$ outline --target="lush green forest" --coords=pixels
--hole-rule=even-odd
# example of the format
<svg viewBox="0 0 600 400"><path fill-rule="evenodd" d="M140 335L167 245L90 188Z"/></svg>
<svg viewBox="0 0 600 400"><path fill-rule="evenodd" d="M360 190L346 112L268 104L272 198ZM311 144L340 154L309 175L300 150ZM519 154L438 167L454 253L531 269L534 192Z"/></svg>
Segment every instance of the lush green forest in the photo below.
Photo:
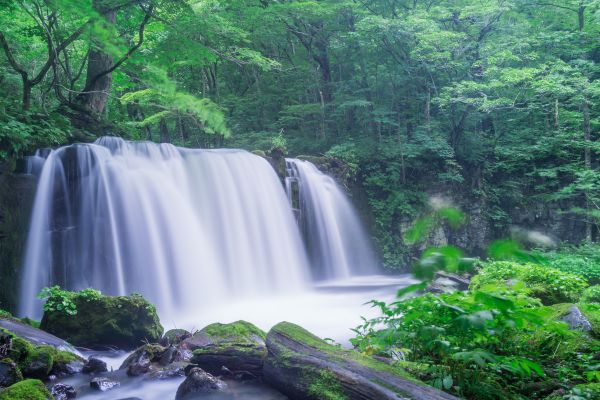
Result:
<svg viewBox="0 0 600 400"><path fill-rule="evenodd" d="M372 301L382 316L368 319L354 330L352 355L334 356L339 349L286 325L268 335L306 342L335 361L371 363L373 359L410 376L455 396L470 399L531 399L576 400L597 399L600 391L600 162L600 0L0 0L0 173L20 170L23 158L40 148L93 140L106 135L198 148L242 148L267 158L303 156L334 175L352 197L372 235L379 258L388 271L412 271L421 283L401 289L393 302ZM67 292L56 286L41 292L48 313L76 315L76 306L104 298L98 291ZM306 398L332 400L353 399L327 370L305 388ZM435 285L440 276L466 280L458 291ZM154 341L161 340L162 330L154 307L143 302L157 326ZM7 278L0 288L14 298L15 290ZM1 273L15 280L19 269L12 266ZM18 368L26 369L28 356L23 356Z"/></svg>
<svg viewBox="0 0 600 400"><path fill-rule="evenodd" d="M362 1L1 1L1 119L0 142L2 159L12 159L42 147L107 133L195 147L240 147L252 150L269 150L274 146L285 146L290 154L329 155L343 160L350 166L345 173L366 191L378 243L389 266L396 267L407 259L401 236L404 225L421 212L430 192L457 193L487 222L491 236L506 234L515 217L510 210L526 210L541 215L549 208L563 214L571 232L558 238L576 242L595 240L599 213L597 154L598 116L599 2L590 0L549 1L517 0L463 1Z"/></svg>

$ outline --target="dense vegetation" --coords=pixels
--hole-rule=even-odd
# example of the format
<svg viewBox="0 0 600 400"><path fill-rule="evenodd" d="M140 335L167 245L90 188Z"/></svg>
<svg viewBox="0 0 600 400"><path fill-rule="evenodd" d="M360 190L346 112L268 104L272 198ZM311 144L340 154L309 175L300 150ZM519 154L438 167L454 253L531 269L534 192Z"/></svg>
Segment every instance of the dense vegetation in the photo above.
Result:
<svg viewBox="0 0 600 400"><path fill-rule="evenodd" d="M556 234L561 239L593 241L597 233L600 178L597 168L599 41L599 1L465 0L323 0L319 1L223 0L113 0L25 1L0 1L0 123L0 158L12 159L40 147L109 133L194 146L237 146L253 150L285 145L291 154L324 154L342 159L350 165L349 179L366 191L376 237L387 265L395 268L407 260L407 249L401 237L406 223L420 213L429 195L452 192L456 200L470 206L468 213L487 223L480 236L505 235L512 223L565 220L566 228Z"/></svg>

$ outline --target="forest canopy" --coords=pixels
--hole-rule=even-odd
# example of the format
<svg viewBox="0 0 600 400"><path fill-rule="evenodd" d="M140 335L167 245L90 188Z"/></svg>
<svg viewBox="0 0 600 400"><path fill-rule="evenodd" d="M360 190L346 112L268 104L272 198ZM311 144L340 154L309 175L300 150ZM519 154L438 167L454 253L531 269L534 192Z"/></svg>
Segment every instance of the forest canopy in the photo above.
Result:
<svg viewBox="0 0 600 400"><path fill-rule="evenodd" d="M388 266L400 265L407 255L402 238L403 223L419 214L433 191L458 193L464 204L475 205L495 232L506 233L516 218L510 210L554 210L567 218L580 233L568 241L596 240L600 218L600 175L598 171L600 24L600 1L596 0L384 0L254 0L144 1L122 0L0 0L0 157L11 161L39 147L65 143L106 134L199 147L234 147L267 151L276 144L292 154L324 155L342 160L350 166L348 179L365 190L378 244Z"/></svg>

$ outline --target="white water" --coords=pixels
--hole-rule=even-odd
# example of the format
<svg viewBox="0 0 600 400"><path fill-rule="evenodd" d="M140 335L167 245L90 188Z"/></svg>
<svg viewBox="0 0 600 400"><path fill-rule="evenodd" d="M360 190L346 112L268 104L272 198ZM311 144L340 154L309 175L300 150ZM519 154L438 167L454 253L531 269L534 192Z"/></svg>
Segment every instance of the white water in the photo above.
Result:
<svg viewBox="0 0 600 400"><path fill-rule="evenodd" d="M34 298L42 287L57 284L71 290L93 287L111 295L140 293L157 305L160 315L185 315L233 299L280 292L291 293L303 290L309 283L308 265L303 245L284 192L276 175L266 160L244 151L232 150L185 150L170 145L145 142L125 142L120 139L105 137L92 144L67 146L49 153L41 171L33 211L21 289L20 314L39 317L41 311L40 302Z"/></svg>
<svg viewBox="0 0 600 400"><path fill-rule="evenodd" d="M377 264L364 229L351 203L334 179L318 170L316 166L310 162L296 159L286 159L286 166L287 172L286 187L290 201L294 206L294 184L298 186L298 219L303 232L313 274L317 279L345 279L358 275L367 275L377 273Z"/></svg>

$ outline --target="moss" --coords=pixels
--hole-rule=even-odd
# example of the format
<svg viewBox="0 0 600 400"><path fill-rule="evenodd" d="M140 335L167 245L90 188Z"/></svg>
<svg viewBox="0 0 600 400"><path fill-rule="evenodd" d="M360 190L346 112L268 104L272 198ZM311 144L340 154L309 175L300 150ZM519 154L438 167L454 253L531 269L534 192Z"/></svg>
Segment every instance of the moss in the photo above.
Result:
<svg viewBox="0 0 600 400"><path fill-rule="evenodd" d="M314 375L306 378L313 381L309 385L308 394L320 400L345 400L347 399L342 390L340 383L332 373L326 370L321 370Z"/></svg>
<svg viewBox="0 0 600 400"><path fill-rule="evenodd" d="M581 303L577 305L581 311L590 322L592 326L592 332L595 337L600 338L600 304L596 303L583 304Z"/></svg>
<svg viewBox="0 0 600 400"><path fill-rule="evenodd" d="M0 309L0 318L13 318L12 314L7 311L3 310Z"/></svg>
<svg viewBox="0 0 600 400"><path fill-rule="evenodd" d="M0 392L0 400L51 400L53 398L47 389L41 381L34 379L28 379L17 383Z"/></svg>
<svg viewBox="0 0 600 400"><path fill-rule="evenodd" d="M346 350L332 345L321 339L299 326L288 322L281 322L272 328L273 331L283 335L295 341L304 343L326 354L333 360L338 362L342 365L350 361L365 367L378 371L392 374L418 383L422 383L402 369L397 366L388 364L370 357L364 355L354 350ZM282 356L285 360L286 355L284 352Z"/></svg>
<svg viewBox="0 0 600 400"><path fill-rule="evenodd" d="M265 341L266 333L254 325L245 321L241 320L227 324L215 323L207 326L201 330L202 333L217 338L227 339L228 338L250 338L255 335Z"/></svg>
<svg viewBox="0 0 600 400"><path fill-rule="evenodd" d="M67 315L59 311L45 311L40 327L44 330L64 339L77 346L94 347L110 345L129 349L138 347L144 340L151 341L157 341L162 337L163 331L155 307L141 296L136 294L129 296L90 296L83 291L73 295L72 299L78 312L74 315Z"/></svg>

